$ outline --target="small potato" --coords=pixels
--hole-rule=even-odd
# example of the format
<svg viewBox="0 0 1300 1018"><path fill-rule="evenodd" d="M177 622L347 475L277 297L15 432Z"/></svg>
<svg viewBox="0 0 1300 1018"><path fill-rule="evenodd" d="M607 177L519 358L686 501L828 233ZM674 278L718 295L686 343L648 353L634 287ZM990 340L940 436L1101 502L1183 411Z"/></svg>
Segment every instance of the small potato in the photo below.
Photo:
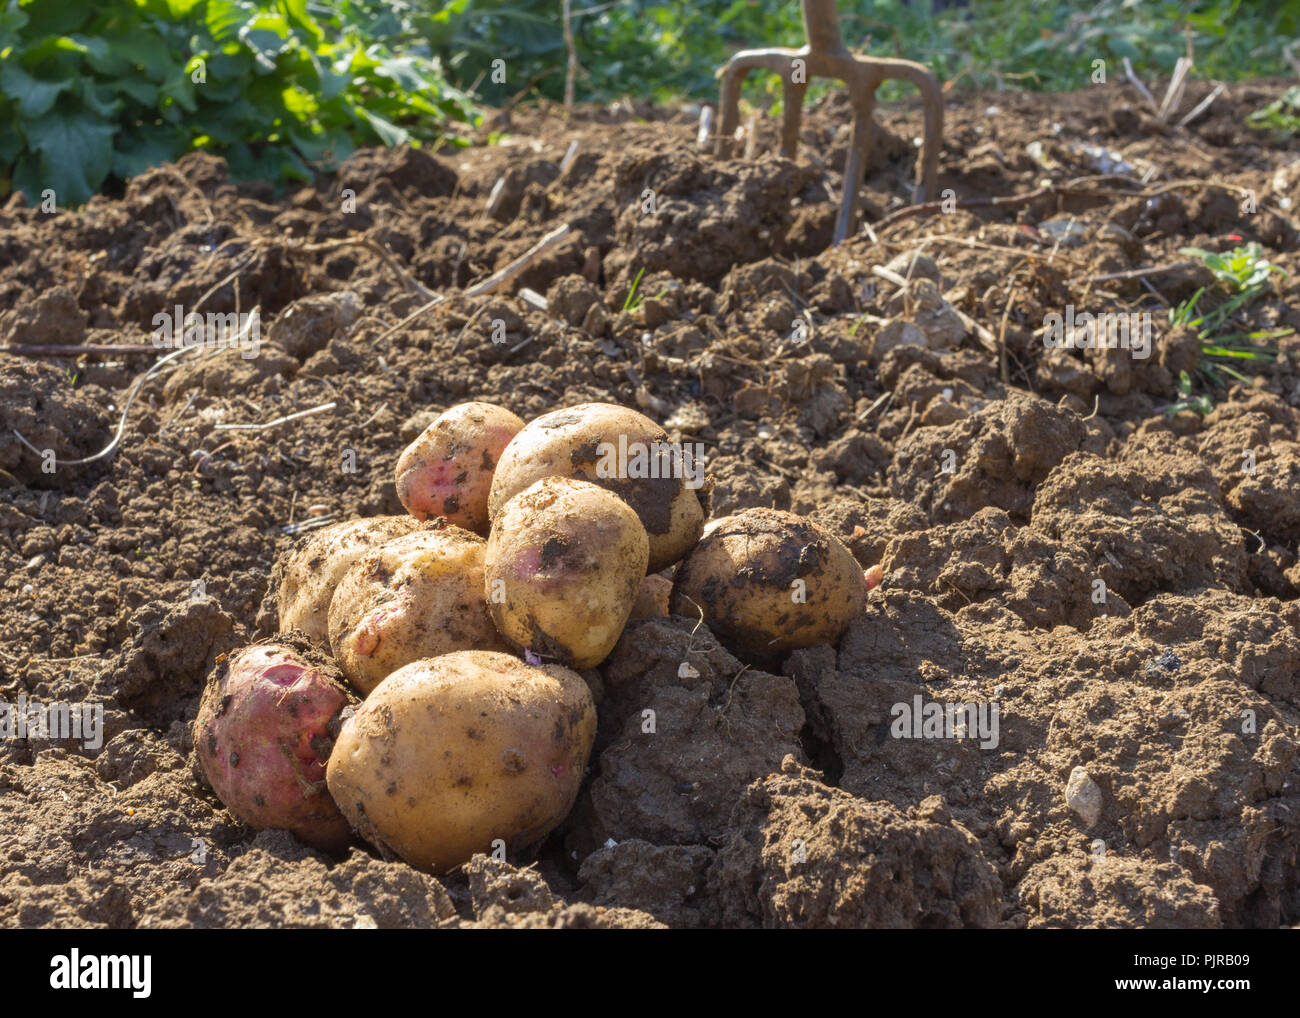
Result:
<svg viewBox="0 0 1300 1018"><path fill-rule="evenodd" d="M253 827L288 829L305 843L329 852L339 850L350 841L350 829L325 788L326 767L345 709L357 699L329 673L328 665L314 663L289 644L272 642L245 647L224 658L210 676L194 724L194 744L201 769L222 803L241 821ZM306 654L311 644L303 643L298 646Z"/></svg>
<svg viewBox="0 0 1300 1018"><path fill-rule="evenodd" d="M338 584L329 612L330 643L339 669L360 693L367 695L390 673L415 660L464 649L504 649L484 602L484 557L488 544L480 537L455 526L436 529L424 529L394 540L360 558Z"/></svg>
<svg viewBox="0 0 1300 1018"><path fill-rule="evenodd" d="M669 446L667 433L646 416L628 408L611 404L589 403L550 412L528 423L502 454L492 485L488 508L493 520L510 499L545 476L561 476L585 479L616 494L635 510L648 536L650 547L648 570L656 573L682 558L699 539L704 513L696 491L706 484L701 463L678 447Z"/></svg>
<svg viewBox="0 0 1300 1018"><path fill-rule="evenodd" d="M463 651L409 664L390 675L344 724L326 776L331 794L356 831L379 848L390 850L417 868L441 873L467 862L475 852L490 852L494 840L501 839L512 854L534 847L567 816L577 795L596 732L596 713L588 686L578 674L558 665L530 666L508 654L481 651Z"/></svg>
<svg viewBox="0 0 1300 1018"><path fill-rule="evenodd" d="M489 529L488 500L496 466L505 447L524 426L522 419L504 408L486 402L469 402L452 407L440 415L402 453L397 463L395 480L398 497L409 512L418 520L441 516L450 523L486 537Z"/></svg>
<svg viewBox="0 0 1300 1018"><path fill-rule="evenodd" d="M304 632L313 643L328 646L328 611L336 586L353 563L368 551L395 538L411 532L420 525L412 517L388 516L346 521L318 530L292 550L275 568L279 575L278 616L280 633L296 629Z"/></svg>
<svg viewBox="0 0 1300 1018"><path fill-rule="evenodd" d="M769 663L797 648L837 642L847 625L864 611L868 586L859 563L838 539L814 523L792 513L754 507L719 520L677 569L671 601L672 614L696 619L702 611L705 622L725 646L742 658L757 663Z"/></svg>
<svg viewBox="0 0 1300 1018"><path fill-rule="evenodd" d="M673 584L673 580L655 572L645 577L639 589L629 617L629 622L652 618L662 618L670 615L669 603Z"/></svg>
<svg viewBox="0 0 1300 1018"><path fill-rule="evenodd" d="M648 556L648 538L635 512L616 495L583 480L548 476L507 502L498 513L488 543L484 572L489 609L499 632L518 649L532 651L578 669L594 667L608 655L623 631L643 580Z"/></svg>

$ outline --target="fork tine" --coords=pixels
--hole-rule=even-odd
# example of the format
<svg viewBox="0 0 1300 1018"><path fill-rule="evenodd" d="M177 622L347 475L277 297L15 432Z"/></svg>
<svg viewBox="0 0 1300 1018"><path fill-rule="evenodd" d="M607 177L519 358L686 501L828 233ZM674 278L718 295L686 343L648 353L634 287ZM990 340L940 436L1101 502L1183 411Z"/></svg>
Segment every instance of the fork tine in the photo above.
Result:
<svg viewBox="0 0 1300 1018"><path fill-rule="evenodd" d="M716 153L719 158L729 158L733 150L736 129L739 123L739 102L741 86L750 69L746 66L738 66L733 59L723 71L719 102L719 124L716 145Z"/></svg>
<svg viewBox="0 0 1300 1018"><path fill-rule="evenodd" d="M807 89L807 82L800 83L793 81L793 69L783 77L783 117L781 151L782 156L788 159L795 159L798 146L802 112L802 107Z"/></svg>

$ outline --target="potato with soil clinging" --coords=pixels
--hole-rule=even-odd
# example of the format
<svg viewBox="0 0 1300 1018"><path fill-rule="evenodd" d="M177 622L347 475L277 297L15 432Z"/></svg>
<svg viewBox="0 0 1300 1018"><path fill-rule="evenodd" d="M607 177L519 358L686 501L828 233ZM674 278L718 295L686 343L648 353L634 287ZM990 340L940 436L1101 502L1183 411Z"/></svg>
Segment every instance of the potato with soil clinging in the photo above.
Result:
<svg viewBox="0 0 1300 1018"><path fill-rule="evenodd" d="M480 537L459 527L426 528L389 542L357 560L338 585L329 612L330 644L340 671L362 695L369 694L388 674L413 661L463 649L505 649L484 603L484 557L488 544Z"/></svg>
<svg viewBox="0 0 1300 1018"><path fill-rule="evenodd" d="M469 402L452 407L440 415L400 454L395 473L397 495L408 511L419 521L442 515L448 522L486 537L489 529L488 500L496 466L506 446L525 425L519 417L504 408L486 402Z"/></svg>
<svg viewBox="0 0 1300 1018"><path fill-rule="evenodd" d="M757 662L770 662L794 649L837 641L850 622L864 612L868 587L861 568L849 550L834 536L810 521L791 513L765 508L750 508L718 521L677 569L671 601L672 613L694 619L702 612L706 624L728 648L741 657Z"/></svg>
<svg viewBox="0 0 1300 1018"><path fill-rule="evenodd" d="M420 525L412 517L386 516L341 522L317 531L291 551L276 568L280 575L278 602L279 631L283 633L296 629L305 633L314 643L328 646L328 613L334 591L342 577L357 559L374 548L416 529Z"/></svg>
<svg viewBox="0 0 1300 1018"><path fill-rule="evenodd" d="M288 829L305 843L327 851L338 851L350 841L349 828L326 789L326 767L341 721L341 712L357 699L329 673L328 665L307 660L307 642L297 648L285 643L270 642L242 648L223 658L208 680L194 725L194 742L201 769L220 800L237 819L253 827Z"/></svg>
<svg viewBox="0 0 1300 1018"><path fill-rule="evenodd" d="M547 476L507 502L497 514L488 543L484 569L486 598L497 629L512 645L579 669L593 667L607 656L622 633L645 576L649 541L634 510L611 492L583 480Z"/></svg>
<svg viewBox="0 0 1300 1018"><path fill-rule="evenodd" d="M686 448L669 445L666 431L643 414L614 404L588 403L548 413L529 422L507 447L496 469L488 507L493 520L510 499L543 477L556 476L583 478L615 493L634 509L646 530L650 546L648 570L656 573L680 559L698 541L705 515L696 491L704 484L703 467Z"/></svg>
<svg viewBox="0 0 1300 1018"><path fill-rule="evenodd" d="M442 873L469 860L475 852L491 852L493 840L502 839L512 854L533 847L564 819L575 801L595 736L596 714L589 689L581 676L559 665L531 666L506 653L463 651L409 664L388 677L344 724L328 770L328 787L345 816L363 837L421 869Z"/></svg>

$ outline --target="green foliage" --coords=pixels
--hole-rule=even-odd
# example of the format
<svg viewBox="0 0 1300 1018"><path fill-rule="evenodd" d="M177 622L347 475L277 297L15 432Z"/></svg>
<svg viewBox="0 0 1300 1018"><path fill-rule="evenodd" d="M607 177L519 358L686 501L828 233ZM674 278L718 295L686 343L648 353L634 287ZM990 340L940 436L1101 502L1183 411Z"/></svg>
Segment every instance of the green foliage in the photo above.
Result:
<svg viewBox="0 0 1300 1018"><path fill-rule="evenodd" d="M359 144L390 144L434 138L449 119L470 120L474 114L468 97L448 84L438 60L430 54L396 52L338 11L297 0L256 3L246 0L100 0L96 4L9 0L0 15L0 170L34 202L49 187L60 205L82 204L110 178L125 178L198 147L224 154L235 176L275 183L311 179L313 168L331 169Z"/></svg>
<svg viewBox="0 0 1300 1018"><path fill-rule="evenodd" d="M1264 293L1271 274L1286 274L1264 258L1262 248L1254 242L1221 254L1194 247L1181 248L1180 253L1197 258L1207 266L1230 297L1204 313L1200 309L1206 288L1199 288L1190 298L1170 310L1170 326L1195 329L1200 342L1198 363L1193 375L1181 372L1179 388L1181 399L1166 410L1170 413L1189 408L1205 413L1212 404L1206 395L1192 396L1198 388L1227 389L1225 377L1249 385L1251 379L1238 369L1276 362L1279 351L1259 344L1264 341L1290 335L1293 329L1242 331L1238 325L1239 313Z"/></svg>
<svg viewBox="0 0 1300 1018"><path fill-rule="evenodd" d="M1300 87L1294 86L1286 90L1283 96L1248 115L1246 123L1253 128L1263 130L1272 130L1279 140L1284 140L1288 137L1300 135Z"/></svg>
<svg viewBox="0 0 1300 1018"><path fill-rule="evenodd" d="M944 80L960 77L965 86L1068 90L1090 85L1096 60L1104 60L1109 81L1121 74L1124 57L1147 79L1169 74L1186 49L1186 28L1194 48L1198 76L1232 79L1286 73L1281 48L1300 31L1300 0L1099 0L976 0L931 14L925 0L838 0L844 42L857 52L911 58L927 64ZM797 47L804 43L800 2L788 0L572 0L576 45L584 73L579 76L579 98L598 101L627 96L641 98L717 98L715 72L737 49L761 46ZM411 24L433 50L443 56L456 81L465 87L480 79L483 97L494 103L531 88L553 99L562 96L564 48L557 0L410 0ZM775 76L754 72L747 86L749 97L776 102L781 90ZM509 70L506 83L492 83L489 68L493 59L504 59Z"/></svg>
<svg viewBox="0 0 1300 1018"><path fill-rule="evenodd" d="M1257 242L1252 242L1243 247L1237 247L1227 253L1217 253L1194 247L1179 248L1179 253L1200 259L1212 273L1234 293L1241 294L1251 290L1250 298L1258 293L1271 274L1276 273L1286 275L1283 271L1265 259L1262 247Z"/></svg>
<svg viewBox="0 0 1300 1018"><path fill-rule="evenodd" d="M626 313L634 313L638 312L646 299L645 295L638 293L640 283L645 270L643 266L637 273L622 306L622 311ZM656 300L664 296L669 291L665 288L651 298Z"/></svg>
<svg viewBox="0 0 1300 1018"><path fill-rule="evenodd" d="M12 185L34 199L51 187L60 205L80 203L105 185L200 147L225 155L235 176L283 184L333 166L358 145L429 141L446 135L449 121L477 122L470 96L494 104L535 95L562 97L566 55L558 0L29 0L0 0L0 196ZM1147 79L1169 74L1191 36L1199 76L1231 79L1285 73L1281 47L1300 32L1300 0L979 0L931 14L925 0L838 0L845 43L859 52L916 59L962 87L1084 88L1092 81L1095 60L1103 60L1109 80L1119 75L1123 56ZM716 71L738 48L803 45L799 0L572 0L580 100L717 98ZM1300 89L1252 115L1251 124L1289 137L1300 127ZM775 75L754 73L747 83L747 98L779 112L780 84ZM905 86L886 85L885 100ZM814 81L813 95L832 85Z"/></svg>

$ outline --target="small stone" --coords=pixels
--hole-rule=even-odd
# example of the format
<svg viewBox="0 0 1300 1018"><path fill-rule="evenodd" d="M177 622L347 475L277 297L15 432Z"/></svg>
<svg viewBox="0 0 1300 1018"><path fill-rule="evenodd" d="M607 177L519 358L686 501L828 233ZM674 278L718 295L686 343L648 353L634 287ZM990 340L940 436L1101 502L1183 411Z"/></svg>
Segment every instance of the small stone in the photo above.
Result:
<svg viewBox="0 0 1300 1018"><path fill-rule="evenodd" d="M1100 788L1083 767L1077 766L1071 772L1065 791L1066 804L1082 819L1086 827L1091 828L1099 819L1103 805L1103 795Z"/></svg>
<svg viewBox="0 0 1300 1018"><path fill-rule="evenodd" d="M876 336L872 349L871 358L873 363L877 363L891 350L900 346L912 346L924 348L928 346L926 334L914 324L900 319L895 319L884 326Z"/></svg>
<svg viewBox="0 0 1300 1018"><path fill-rule="evenodd" d="M940 270L934 260L930 256L920 252L903 252L887 263L884 268L909 280L929 279L942 289L944 281Z"/></svg>

